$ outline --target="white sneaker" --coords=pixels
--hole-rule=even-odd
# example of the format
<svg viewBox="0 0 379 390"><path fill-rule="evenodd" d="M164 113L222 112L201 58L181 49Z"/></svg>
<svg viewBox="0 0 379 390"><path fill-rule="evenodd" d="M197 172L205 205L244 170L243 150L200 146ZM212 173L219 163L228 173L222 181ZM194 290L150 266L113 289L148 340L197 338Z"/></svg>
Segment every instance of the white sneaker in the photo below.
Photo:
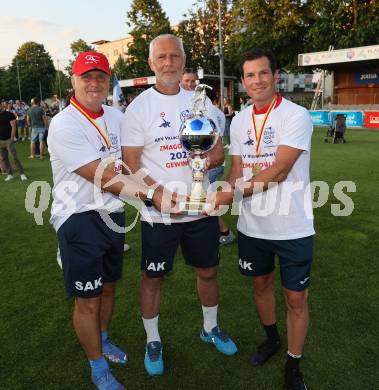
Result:
<svg viewBox="0 0 379 390"><path fill-rule="evenodd" d="M124 243L124 252L128 251L130 249L130 245L129 245L126 243Z"/></svg>
<svg viewBox="0 0 379 390"><path fill-rule="evenodd" d="M8 174L4 181L8 182L9 181L13 179L14 178L13 175Z"/></svg>
<svg viewBox="0 0 379 390"><path fill-rule="evenodd" d="M235 240L235 237L232 231L230 230L229 229L229 234L225 236L226 235L220 235L219 242L220 246L225 245L227 245L231 243Z"/></svg>
<svg viewBox="0 0 379 390"><path fill-rule="evenodd" d="M27 179L26 175L24 174L22 174L20 175L21 181L26 181Z"/></svg>

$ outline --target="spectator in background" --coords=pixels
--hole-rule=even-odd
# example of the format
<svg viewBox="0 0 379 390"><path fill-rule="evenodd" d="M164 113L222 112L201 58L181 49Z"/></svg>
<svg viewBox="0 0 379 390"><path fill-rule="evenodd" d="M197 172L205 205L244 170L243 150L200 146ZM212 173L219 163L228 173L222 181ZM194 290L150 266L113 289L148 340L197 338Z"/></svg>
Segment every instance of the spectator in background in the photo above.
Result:
<svg viewBox="0 0 379 390"><path fill-rule="evenodd" d="M220 101L218 96L217 96L213 99L212 103L213 105L219 109L220 109Z"/></svg>
<svg viewBox="0 0 379 390"><path fill-rule="evenodd" d="M11 100L7 103L6 104L6 111L9 112L11 112L16 118L16 114L13 105L13 100ZM16 125L16 132L13 141L16 142L17 142L18 138L18 130Z"/></svg>
<svg viewBox="0 0 379 390"><path fill-rule="evenodd" d="M51 117L53 117L60 112L61 108L61 104L60 100L57 95L54 95L53 97L53 101L50 108L51 113Z"/></svg>
<svg viewBox="0 0 379 390"><path fill-rule="evenodd" d="M191 91L195 90L198 77L197 73L190 68L184 68L183 73L180 84L181 87L187 90ZM220 245L224 245L232 243L234 241L235 237L232 231L231 231L220 216L218 218L220 233L219 241ZM225 129L225 123L226 121L224 113L220 110L218 102L220 101L216 97L213 101L213 109L215 117L217 120L217 125L221 139L223 137ZM220 180L224 172L225 161L223 164L214 168L208 170L207 174L210 184L214 183L215 181Z"/></svg>
<svg viewBox="0 0 379 390"><path fill-rule="evenodd" d="M16 102L14 106L14 114L16 115L18 136L18 139L23 141L28 139L28 129L26 125L26 120L27 108L24 103L19 100L16 100Z"/></svg>
<svg viewBox="0 0 379 390"><path fill-rule="evenodd" d="M42 105L47 121L47 128L46 128L44 133L43 142L47 145L48 132L51 120L52 120L53 115L51 109L47 103L43 101Z"/></svg>
<svg viewBox="0 0 379 390"><path fill-rule="evenodd" d="M249 106L247 105L249 105L245 96L240 96L239 100L240 104L240 111L241 111L247 107Z"/></svg>
<svg viewBox="0 0 379 390"><path fill-rule="evenodd" d="M46 115L44 109L40 105L40 100L38 97L34 97L31 102L32 102L32 106L29 111L27 118L28 125L30 125L32 130L31 135L31 146L29 159L35 159L36 142L40 142L40 159L44 158L45 145L44 136L46 131L48 127L48 123Z"/></svg>
<svg viewBox="0 0 379 390"><path fill-rule="evenodd" d="M184 68L182 77L180 82L180 86L186 90L191 91L195 90L196 86L196 81L198 80L198 76L196 72L191 68Z"/></svg>
<svg viewBox="0 0 379 390"><path fill-rule="evenodd" d="M225 98L224 101L224 113L226 121L225 126L225 132L227 139L226 149L230 147L230 127L232 119L233 118L235 114L233 108L231 104L231 100L229 98Z"/></svg>
<svg viewBox="0 0 379 390"><path fill-rule="evenodd" d="M231 243L235 240L235 236L229 228L224 221L222 217L219 216L218 219L220 233L219 242L220 245L226 245ZM222 165L208 170L207 172L210 184L216 182L214 181L220 180L224 173L225 161ZM213 106L218 124L221 139L223 137L225 129L225 116L223 112L219 109L217 105L213 105Z"/></svg>
<svg viewBox="0 0 379 390"><path fill-rule="evenodd" d="M9 159L9 154L12 155L16 167L20 174L21 181L27 180L27 177L25 176L23 167L17 155L16 149L14 144L14 140L16 135L16 119L15 115L11 112L6 110L8 104L4 103L1 103L0 108L0 165L3 172L6 176L5 181L9 181L13 179L12 168Z"/></svg>

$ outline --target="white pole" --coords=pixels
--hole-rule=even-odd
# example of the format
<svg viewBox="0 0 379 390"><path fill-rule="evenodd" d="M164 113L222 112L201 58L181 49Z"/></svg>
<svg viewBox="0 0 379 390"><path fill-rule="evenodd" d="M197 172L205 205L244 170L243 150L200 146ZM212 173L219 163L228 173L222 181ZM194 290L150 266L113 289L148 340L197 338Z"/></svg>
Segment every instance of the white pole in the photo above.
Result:
<svg viewBox="0 0 379 390"><path fill-rule="evenodd" d="M42 103L43 100L42 95L42 93L41 80L39 80L40 97Z"/></svg>
<svg viewBox="0 0 379 390"><path fill-rule="evenodd" d="M220 105L222 112L224 108L224 59L222 34L221 17L221 0L218 0L218 9L219 13L218 18L219 40L219 48L220 70Z"/></svg>
<svg viewBox="0 0 379 390"><path fill-rule="evenodd" d="M60 76L59 63L59 59L57 59L57 67L58 83L58 91L59 107L59 112L61 108L61 106L60 108L61 94L61 83Z"/></svg>
<svg viewBox="0 0 379 390"><path fill-rule="evenodd" d="M16 55L16 60L17 76L18 84L19 94L19 98L21 102L22 99L21 90L20 79L19 72L19 68L18 59Z"/></svg>

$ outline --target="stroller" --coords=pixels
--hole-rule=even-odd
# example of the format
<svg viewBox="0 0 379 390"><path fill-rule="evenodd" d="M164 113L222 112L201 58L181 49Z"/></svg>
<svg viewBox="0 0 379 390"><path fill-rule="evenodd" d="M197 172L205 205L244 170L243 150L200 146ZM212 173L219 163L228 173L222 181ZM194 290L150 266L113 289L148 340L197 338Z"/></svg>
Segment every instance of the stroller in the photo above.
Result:
<svg viewBox="0 0 379 390"><path fill-rule="evenodd" d="M331 141L333 144L338 143L346 143L346 141L344 137L344 134L346 130L346 116L343 114L337 114L334 118L334 124L333 121L327 130L326 136L324 140L324 142L328 142L328 138L331 138Z"/></svg>

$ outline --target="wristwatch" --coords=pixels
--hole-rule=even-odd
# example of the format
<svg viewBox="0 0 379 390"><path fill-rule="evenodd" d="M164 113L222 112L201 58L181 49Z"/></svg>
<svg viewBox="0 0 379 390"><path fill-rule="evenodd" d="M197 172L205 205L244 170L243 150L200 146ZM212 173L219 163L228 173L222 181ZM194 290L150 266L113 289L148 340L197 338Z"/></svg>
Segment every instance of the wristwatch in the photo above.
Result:
<svg viewBox="0 0 379 390"><path fill-rule="evenodd" d="M153 201L152 201L155 190L156 189L149 189L147 192L146 199L145 197L144 204L148 207L152 207L153 205Z"/></svg>

